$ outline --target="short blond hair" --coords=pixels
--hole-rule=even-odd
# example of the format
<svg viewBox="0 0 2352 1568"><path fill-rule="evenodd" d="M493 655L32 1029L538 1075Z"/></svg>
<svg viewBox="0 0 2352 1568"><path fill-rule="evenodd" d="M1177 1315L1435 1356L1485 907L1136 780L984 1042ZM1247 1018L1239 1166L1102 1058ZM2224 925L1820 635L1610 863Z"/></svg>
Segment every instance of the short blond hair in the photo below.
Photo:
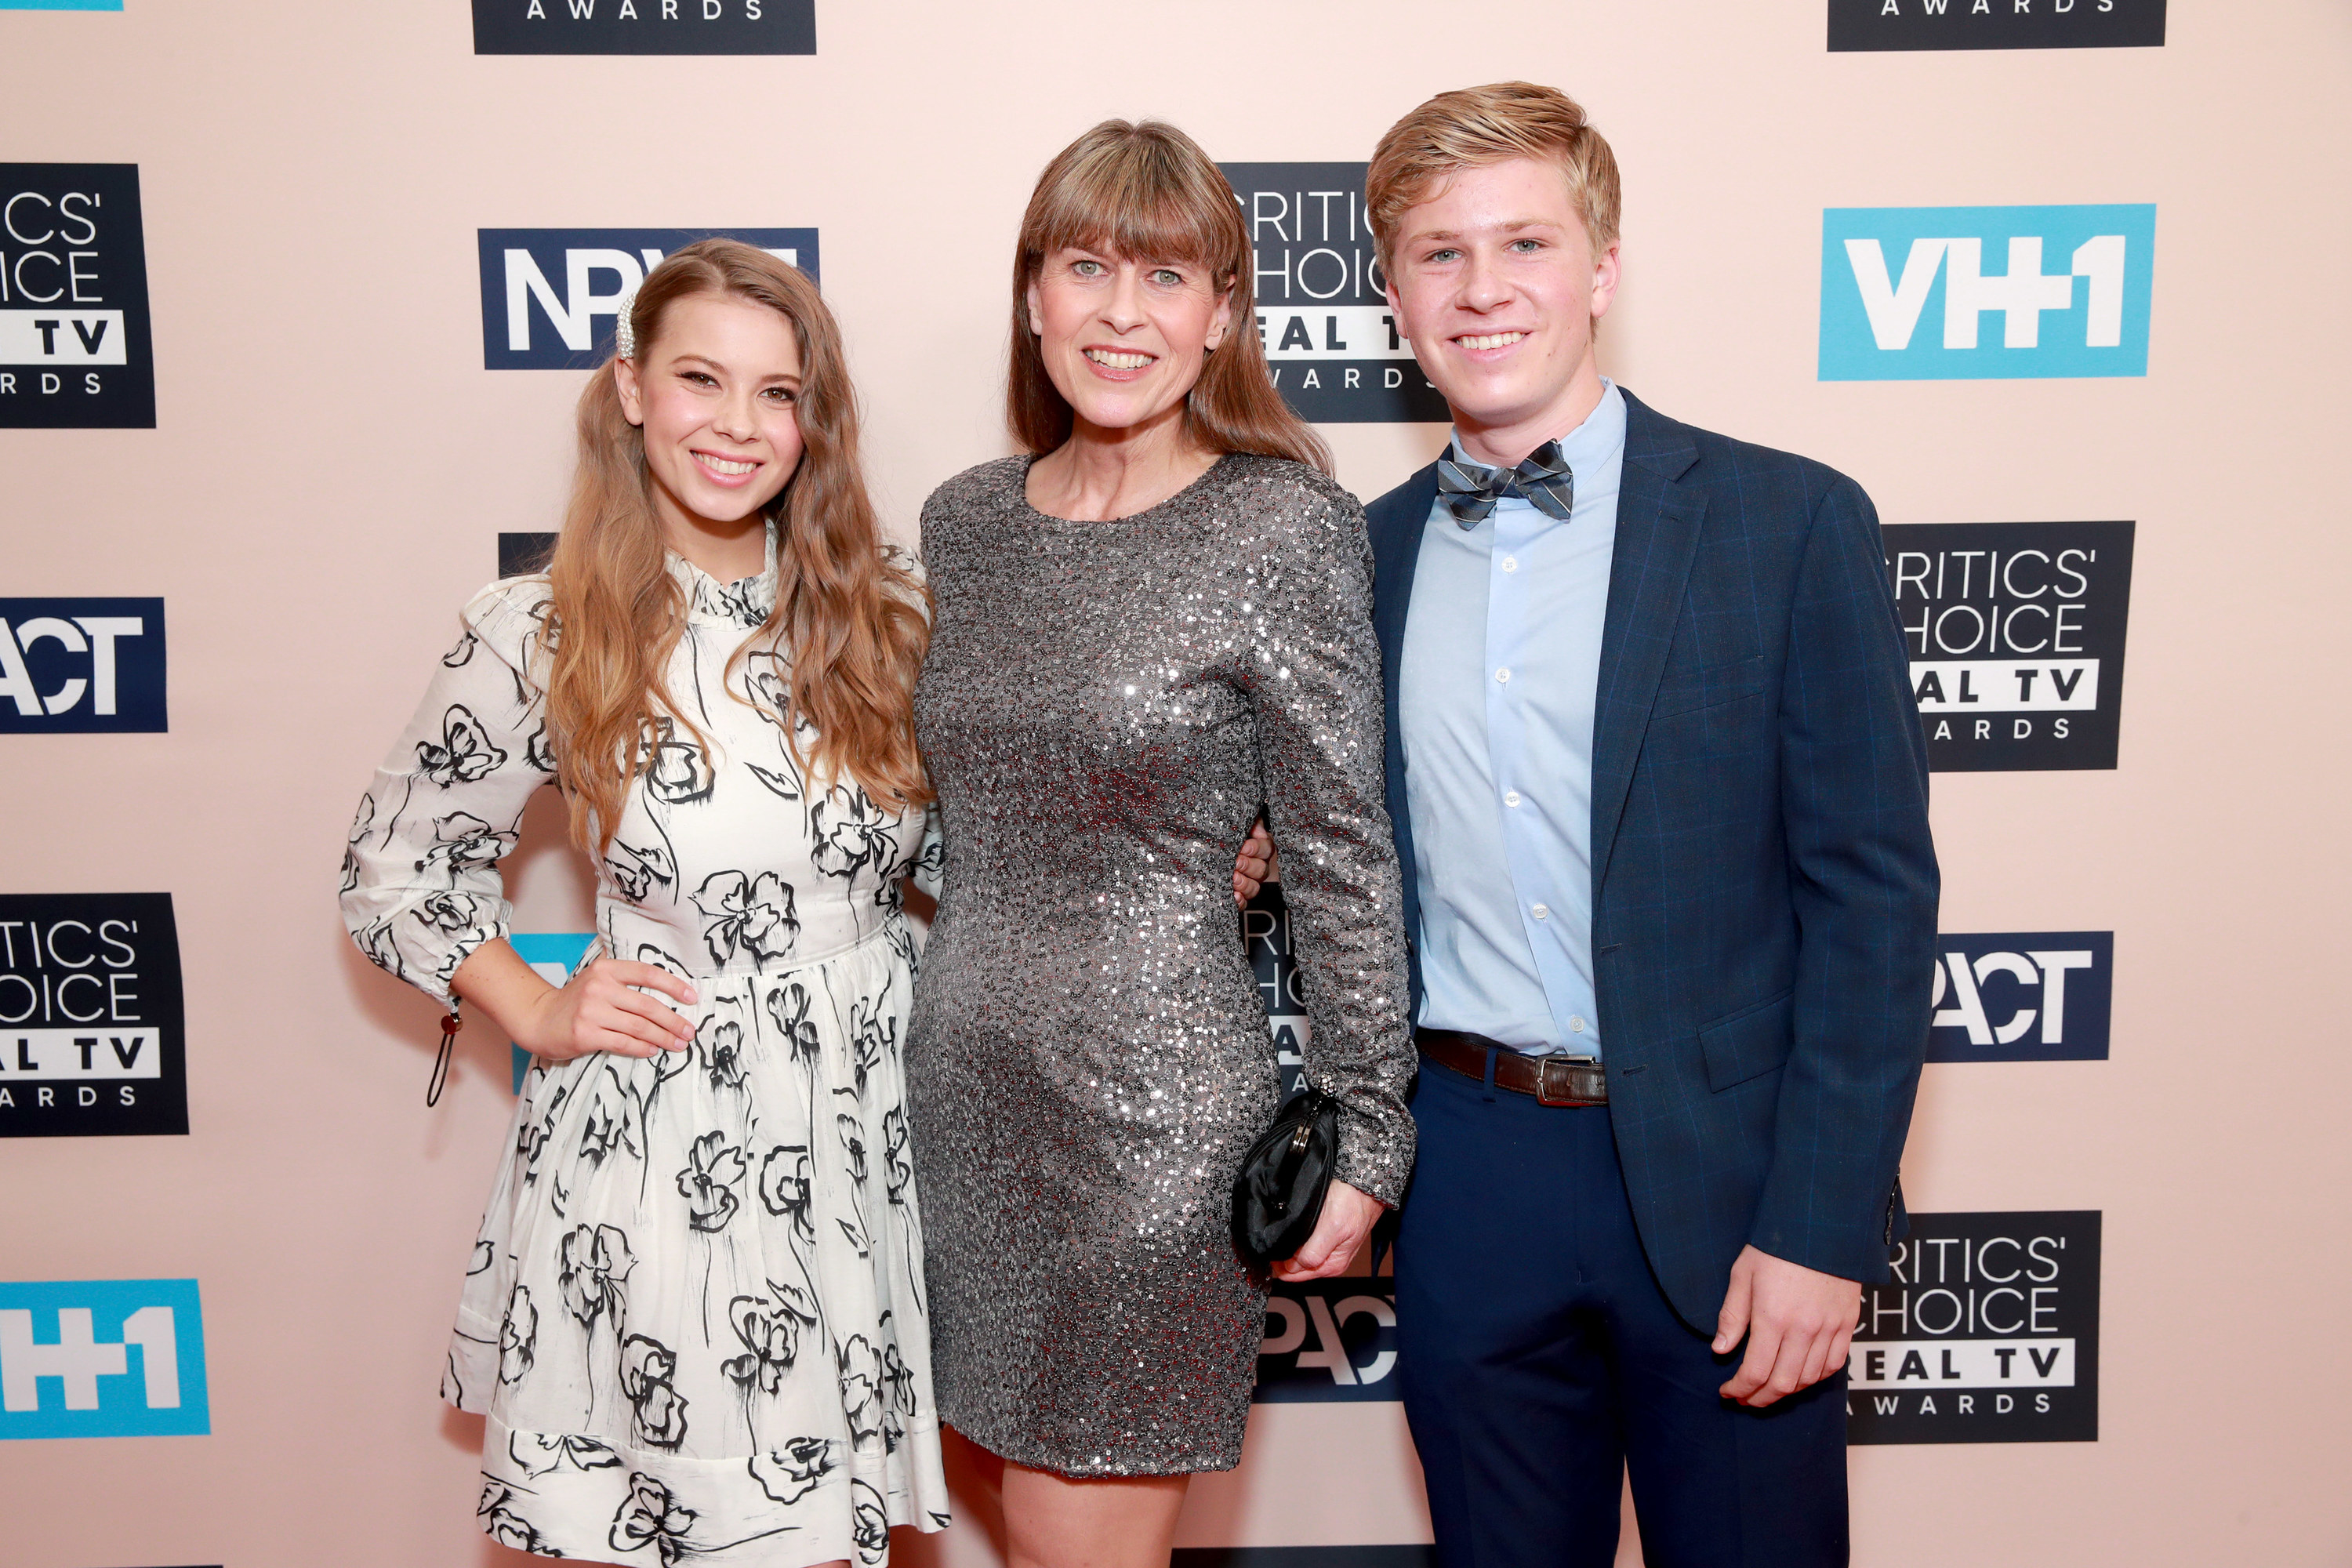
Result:
<svg viewBox="0 0 2352 1568"><path fill-rule="evenodd" d="M1382 269L1390 268L1396 234L1407 210L1430 197L1434 187L1460 170L1528 157L1552 162L1561 169L1596 257L1617 239L1621 210L1620 178L1612 151L1579 104L1554 88L1516 81L1448 91L1433 98L1402 118L1382 137L1367 169L1366 208Z"/></svg>

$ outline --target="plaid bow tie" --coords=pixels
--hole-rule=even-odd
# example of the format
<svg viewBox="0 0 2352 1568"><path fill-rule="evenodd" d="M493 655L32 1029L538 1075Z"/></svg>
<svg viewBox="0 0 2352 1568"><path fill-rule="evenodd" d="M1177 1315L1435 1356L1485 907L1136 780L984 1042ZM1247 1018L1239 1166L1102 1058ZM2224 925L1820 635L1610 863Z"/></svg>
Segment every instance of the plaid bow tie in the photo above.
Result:
<svg viewBox="0 0 2352 1568"><path fill-rule="evenodd" d="M1515 468L1492 468L1447 457L1441 458L1437 465L1439 491L1454 520L1466 530L1489 517L1500 499L1514 492L1521 495L1545 515L1558 521L1568 521L1573 509L1574 477L1557 440L1546 442Z"/></svg>

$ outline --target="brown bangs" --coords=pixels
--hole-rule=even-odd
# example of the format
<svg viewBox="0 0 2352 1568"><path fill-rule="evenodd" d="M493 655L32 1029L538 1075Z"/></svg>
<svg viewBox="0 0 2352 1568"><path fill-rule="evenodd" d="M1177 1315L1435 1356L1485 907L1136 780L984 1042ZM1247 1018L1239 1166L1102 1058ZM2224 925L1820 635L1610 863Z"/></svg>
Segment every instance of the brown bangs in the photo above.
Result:
<svg viewBox="0 0 2352 1568"><path fill-rule="evenodd" d="M1054 451L1070 438L1073 412L1051 380L1027 319L1026 296L1046 257L1065 247L1083 248L1124 260L1186 262L1207 270L1219 292L1230 294L1235 327L1207 360L1186 402L1185 431L1196 447L1214 453L1248 452L1307 463L1329 473L1331 461L1321 439L1286 406L1271 383L1255 321L1251 251L1238 201L1213 161L1183 132L1163 122L1108 121L1090 130L1061 153L1042 174L1025 213L1015 249L1007 419L1015 438L1034 454Z"/></svg>

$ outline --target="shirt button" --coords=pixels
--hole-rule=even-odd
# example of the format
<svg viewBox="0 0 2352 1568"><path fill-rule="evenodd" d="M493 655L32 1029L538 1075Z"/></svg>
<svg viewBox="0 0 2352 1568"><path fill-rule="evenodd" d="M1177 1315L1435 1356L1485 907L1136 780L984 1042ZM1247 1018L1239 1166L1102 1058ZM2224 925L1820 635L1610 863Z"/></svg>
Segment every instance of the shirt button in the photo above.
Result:
<svg viewBox="0 0 2352 1568"><path fill-rule="evenodd" d="M1512 676L1508 668L1497 669L1496 679L1501 683L1507 683Z"/></svg>
<svg viewBox="0 0 2352 1568"><path fill-rule="evenodd" d="M1504 796L1504 802L1507 807L1516 808L1521 804L1521 798L1517 791L1507 791Z"/></svg>
<svg viewBox="0 0 2352 1568"><path fill-rule="evenodd" d="M1515 557L1507 556L1503 558L1500 563L1502 570L1506 573L1516 573L1517 563Z"/></svg>
<svg viewBox="0 0 2352 1568"><path fill-rule="evenodd" d="M1532 906L1532 913L1535 918L1539 921L1547 920L1549 912L1547 906L1542 903L1537 903Z"/></svg>
<svg viewBox="0 0 2352 1568"><path fill-rule="evenodd" d="M1570 1026L1572 1033L1582 1033L1586 1027L1586 1022L1580 1016L1570 1016Z"/></svg>

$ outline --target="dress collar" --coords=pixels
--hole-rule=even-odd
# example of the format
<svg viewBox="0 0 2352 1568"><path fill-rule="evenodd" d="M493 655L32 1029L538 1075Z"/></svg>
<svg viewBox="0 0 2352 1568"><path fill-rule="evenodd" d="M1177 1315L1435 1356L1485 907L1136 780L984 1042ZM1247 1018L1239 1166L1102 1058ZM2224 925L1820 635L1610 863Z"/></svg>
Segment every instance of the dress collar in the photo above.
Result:
<svg viewBox="0 0 2352 1568"><path fill-rule="evenodd" d="M776 604L777 580L778 525L772 518L766 527L763 568L760 574L723 584L675 552L666 552L667 569L687 595L689 620L717 621L745 630L755 629L764 623Z"/></svg>

